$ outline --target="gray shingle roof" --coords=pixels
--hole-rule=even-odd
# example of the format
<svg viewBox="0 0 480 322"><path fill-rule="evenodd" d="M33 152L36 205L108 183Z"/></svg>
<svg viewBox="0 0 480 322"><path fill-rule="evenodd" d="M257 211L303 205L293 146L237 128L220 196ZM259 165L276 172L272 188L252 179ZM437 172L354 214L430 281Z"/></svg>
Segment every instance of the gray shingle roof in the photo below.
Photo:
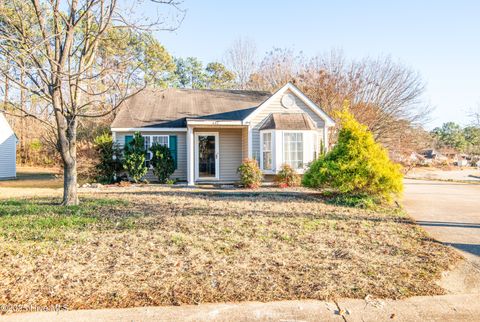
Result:
<svg viewBox="0 0 480 322"><path fill-rule="evenodd" d="M267 119L261 127L260 130L274 129L279 130L314 130L315 128L310 119L305 113L271 113Z"/></svg>
<svg viewBox="0 0 480 322"><path fill-rule="evenodd" d="M170 88L168 89L147 89L128 99L120 106L116 116L111 126L113 128L163 127L186 127L185 118L195 118L217 120L242 120L252 112L262 103L272 95L268 92L231 90L203 90L181 89Z"/></svg>

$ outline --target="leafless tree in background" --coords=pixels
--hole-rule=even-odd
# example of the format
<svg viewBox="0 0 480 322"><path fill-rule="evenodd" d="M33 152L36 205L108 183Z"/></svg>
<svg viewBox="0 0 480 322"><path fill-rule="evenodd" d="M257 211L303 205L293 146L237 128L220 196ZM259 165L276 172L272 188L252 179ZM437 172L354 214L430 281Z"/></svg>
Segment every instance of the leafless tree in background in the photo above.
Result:
<svg viewBox="0 0 480 322"><path fill-rule="evenodd" d="M341 51L334 51L308 59L290 49L274 49L265 56L256 72L252 74L248 85L250 89L274 91L289 81L294 83L316 103L332 115L343 106L344 101L349 101L352 111L359 121L367 125L378 140L391 150L399 151L416 150L415 146L423 145L428 135L422 135L422 144L413 138L421 133L421 128L428 120L430 109L423 99L425 84L418 73L403 65L394 61L389 57L381 57L376 59L368 58L360 60L347 60Z"/></svg>
<svg viewBox="0 0 480 322"><path fill-rule="evenodd" d="M315 57L299 76L298 85L313 99L328 111L332 112L340 106L342 101L349 100L351 104L351 108L356 117L370 128L378 140L385 140L392 136L404 126L404 122L414 125L424 124L428 119L430 109L424 102L423 97L425 86L419 74L401 64L394 62L388 56L375 59L368 58L358 61L347 62L342 55L334 52L326 56Z"/></svg>
<svg viewBox="0 0 480 322"><path fill-rule="evenodd" d="M244 38L240 37L235 40L225 54L225 63L229 69L235 73L237 78L238 85L240 89L246 89L248 81L250 80L250 76L254 73L257 68L257 49L256 45L254 41L248 38Z"/></svg>
<svg viewBox="0 0 480 322"><path fill-rule="evenodd" d="M472 109L469 113L469 117L471 118L472 126L480 128L480 103L478 103L476 109Z"/></svg>
<svg viewBox="0 0 480 322"><path fill-rule="evenodd" d="M274 91L288 82L294 82L297 75L302 72L304 58L302 54L303 53L297 54L291 49L274 48L274 49L267 53L261 62L258 69L249 77L248 88L258 90L263 90Z"/></svg>

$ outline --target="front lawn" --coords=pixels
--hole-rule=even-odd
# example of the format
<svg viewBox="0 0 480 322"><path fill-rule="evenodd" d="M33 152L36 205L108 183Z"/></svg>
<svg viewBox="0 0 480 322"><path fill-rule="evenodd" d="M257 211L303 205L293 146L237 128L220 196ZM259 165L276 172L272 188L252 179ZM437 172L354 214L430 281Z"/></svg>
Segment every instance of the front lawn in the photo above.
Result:
<svg viewBox="0 0 480 322"><path fill-rule="evenodd" d="M61 175L60 176L61 170L53 168L22 167L18 166L17 169L17 175L16 179L0 181L0 188L4 187L13 188L35 188L39 187L46 188L59 188L63 187L63 179Z"/></svg>
<svg viewBox="0 0 480 322"><path fill-rule="evenodd" d="M184 304L237 301L303 299L329 299L343 297L363 298L369 294L376 297L402 298L407 296L442 294L443 290L435 283L441 273L459 259L455 252L429 238L401 212L393 210L373 211L327 205L317 194L304 191L280 191L269 189L263 191L190 189L153 187L102 189L100 193L86 190L82 194L82 206L63 208L52 205L53 198L0 200L0 303L45 305L58 304L67 305L69 309Z"/></svg>

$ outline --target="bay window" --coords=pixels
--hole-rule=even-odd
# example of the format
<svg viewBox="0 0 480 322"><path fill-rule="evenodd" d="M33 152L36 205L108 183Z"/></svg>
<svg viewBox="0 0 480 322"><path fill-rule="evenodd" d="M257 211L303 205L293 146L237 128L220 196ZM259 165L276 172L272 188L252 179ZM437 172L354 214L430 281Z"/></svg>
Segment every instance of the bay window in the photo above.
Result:
<svg viewBox="0 0 480 322"><path fill-rule="evenodd" d="M284 164L288 164L299 173L303 173L307 165L315 159L319 152L319 148L316 141L318 137L314 131L275 130L264 131L264 130L260 132L260 149L256 151L259 155L259 165L262 171L266 174L274 174L278 172Z"/></svg>
<svg viewBox="0 0 480 322"><path fill-rule="evenodd" d="M299 132L288 132L284 134L283 146L284 154L284 163L290 165L294 169L302 169L304 164L303 155L303 133Z"/></svg>

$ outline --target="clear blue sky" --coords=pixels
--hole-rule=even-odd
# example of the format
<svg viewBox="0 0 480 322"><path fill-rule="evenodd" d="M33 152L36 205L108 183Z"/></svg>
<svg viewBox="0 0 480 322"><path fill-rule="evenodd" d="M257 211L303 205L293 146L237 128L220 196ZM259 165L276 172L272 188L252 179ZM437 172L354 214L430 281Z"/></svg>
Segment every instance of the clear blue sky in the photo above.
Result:
<svg viewBox="0 0 480 322"><path fill-rule="evenodd" d="M176 32L157 32L158 38L174 56L195 56L206 62L222 59L225 51L236 37L245 36L255 40L260 55L274 47L288 47L312 56L333 49L342 49L347 57L358 58L369 56L387 55L420 72L427 85L426 99L435 109L432 122L425 127L430 128L451 120L464 124L468 123L467 112L480 102L480 1L441 1L411 1L407 0L389 1L292 1L275 1L247 0L241 1L185 0L183 5L188 11L184 22Z"/></svg>

